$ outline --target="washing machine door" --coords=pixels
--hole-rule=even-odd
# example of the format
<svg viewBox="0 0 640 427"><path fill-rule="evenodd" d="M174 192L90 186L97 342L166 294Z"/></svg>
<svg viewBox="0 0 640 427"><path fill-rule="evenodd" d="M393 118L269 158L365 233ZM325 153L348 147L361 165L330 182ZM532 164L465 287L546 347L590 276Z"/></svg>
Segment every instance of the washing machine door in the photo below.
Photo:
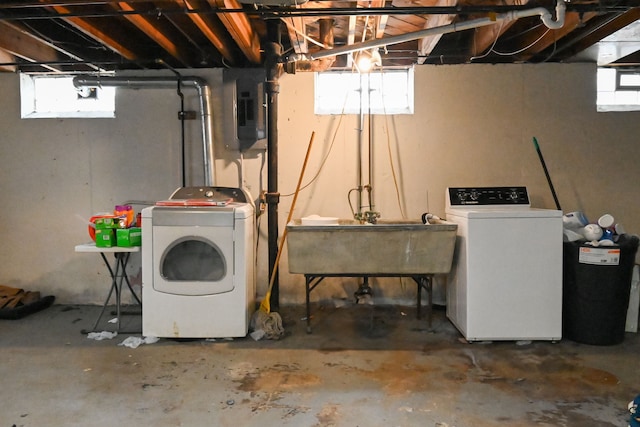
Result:
<svg viewBox="0 0 640 427"><path fill-rule="evenodd" d="M233 217L211 222L209 217L206 224L192 225L153 225L153 256L154 274L153 287L155 291L178 295L212 295L230 292L234 289L233 258L234 240Z"/></svg>

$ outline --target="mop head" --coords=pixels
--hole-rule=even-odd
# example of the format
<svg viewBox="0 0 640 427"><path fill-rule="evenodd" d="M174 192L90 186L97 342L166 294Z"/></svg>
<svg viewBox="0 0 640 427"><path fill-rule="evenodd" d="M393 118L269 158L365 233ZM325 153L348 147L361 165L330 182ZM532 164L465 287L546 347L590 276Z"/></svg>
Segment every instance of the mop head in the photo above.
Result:
<svg viewBox="0 0 640 427"><path fill-rule="evenodd" d="M269 313L259 308L252 317L250 327L253 331L252 336L256 337L265 338L271 340L277 340L284 336L284 330L281 317L278 313L274 312Z"/></svg>

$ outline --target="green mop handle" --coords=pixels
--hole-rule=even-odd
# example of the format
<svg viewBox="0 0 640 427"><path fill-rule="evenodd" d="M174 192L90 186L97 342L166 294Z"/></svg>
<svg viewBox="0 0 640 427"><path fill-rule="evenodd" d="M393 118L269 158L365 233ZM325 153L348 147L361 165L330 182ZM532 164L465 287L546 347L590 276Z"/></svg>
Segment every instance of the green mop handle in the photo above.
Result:
<svg viewBox="0 0 640 427"><path fill-rule="evenodd" d="M557 210L561 210L561 209L555 190L548 171L547 167L542 154L536 137L533 137L533 142L544 171L546 178L556 205Z"/></svg>

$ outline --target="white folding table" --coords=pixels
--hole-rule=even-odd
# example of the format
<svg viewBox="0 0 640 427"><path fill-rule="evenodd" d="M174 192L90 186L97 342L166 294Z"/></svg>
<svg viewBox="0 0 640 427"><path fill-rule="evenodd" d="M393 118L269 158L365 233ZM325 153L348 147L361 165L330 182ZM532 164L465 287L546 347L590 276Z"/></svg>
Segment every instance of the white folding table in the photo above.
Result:
<svg viewBox="0 0 640 427"><path fill-rule="evenodd" d="M95 332L114 291L116 296L116 320L117 322L116 331L120 333L121 321L121 304L122 286L124 281L137 303L141 306L142 302L133 289L126 274L126 269L131 253L140 251L140 246L128 247L121 247L117 246L111 247L97 247L95 243L87 243L75 246L75 252L90 253L99 253L101 256L110 274L111 280L111 286L107 297L105 301L100 314L96 320L91 330L82 330L82 333ZM114 261L112 265L107 258L108 253L114 254Z"/></svg>

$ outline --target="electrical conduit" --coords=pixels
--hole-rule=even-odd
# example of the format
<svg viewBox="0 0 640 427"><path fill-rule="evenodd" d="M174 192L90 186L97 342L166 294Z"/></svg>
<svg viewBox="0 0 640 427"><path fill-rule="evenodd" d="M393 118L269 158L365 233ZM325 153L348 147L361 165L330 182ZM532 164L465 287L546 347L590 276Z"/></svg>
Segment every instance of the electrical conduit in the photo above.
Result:
<svg viewBox="0 0 640 427"><path fill-rule="evenodd" d="M201 120L204 167L205 181L204 185L209 186L215 186L214 152L213 137L212 96L210 87L206 81L200 77L188 76L180 79L180 83L182 87L190 87L196 89L198 96ZM175 88L178 80L177 78L163 77L138 77L132 76L126 77L90 75L78 75L73 80L74 86L78 88L87 87L121 87L133 89L158 89Z"/></svg>

